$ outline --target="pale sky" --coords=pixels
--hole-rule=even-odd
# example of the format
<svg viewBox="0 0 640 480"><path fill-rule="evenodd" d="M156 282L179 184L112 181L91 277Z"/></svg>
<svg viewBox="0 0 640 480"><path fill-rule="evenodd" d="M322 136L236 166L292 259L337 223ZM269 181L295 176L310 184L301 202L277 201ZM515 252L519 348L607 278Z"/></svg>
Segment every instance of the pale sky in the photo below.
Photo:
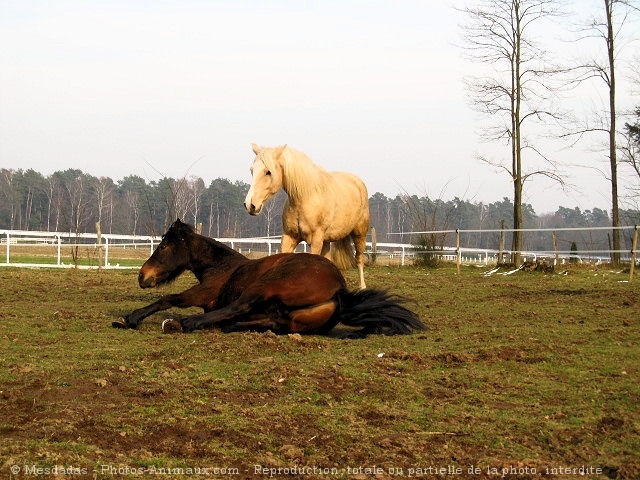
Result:
<svg viewBox="0 0 640 480"><path fill-rule="evenodd" d="M459 24L465 20L451 5L464 6L467 1L403 0L333 1L83 0L0 0L0 168L33 169L46 175L73 167L95 176L109 176L116 181L133 173L150 181L166 177L201 176L207 185L217 177L248 182L253 142L267 146L287 144L306 153L326 170L346 170L362 176L371 194L379 191L390 197L403 192L448 200L456 196L475 202L494 202L513 195L508 175L476 160L476 154L508 159L508 146L484 143L478 129L488 119L470 109L462 78L478 67L462 56ZM542 179L527 185L525 199L539 214L565 207L610 209L609 182L591 168L572 168L569 180L577 188L567 193ZM592 152L597 139L565 150L553 146L548 153L561 163L602 166L603 154ZM589 104L601 102L605 92L587 92ZM601 2L578 0L580 4L599 6ZM627 108L640 102L637 96L627 102ZM584 97L568 99L573 102L585 102Z"/></svg>

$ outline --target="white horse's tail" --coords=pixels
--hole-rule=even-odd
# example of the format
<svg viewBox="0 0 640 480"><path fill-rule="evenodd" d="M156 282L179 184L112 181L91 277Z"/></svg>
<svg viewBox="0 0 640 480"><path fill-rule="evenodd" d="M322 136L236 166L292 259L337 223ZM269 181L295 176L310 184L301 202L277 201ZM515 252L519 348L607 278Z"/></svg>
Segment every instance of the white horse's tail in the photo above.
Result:
<svg viewBox="0 0 640 480"><path fill-rule="evenodd" d="M354 247L350 235L344 238L331 244L331 257L334 263L339 269L344 270L352 268L356 266Z"/></svg>

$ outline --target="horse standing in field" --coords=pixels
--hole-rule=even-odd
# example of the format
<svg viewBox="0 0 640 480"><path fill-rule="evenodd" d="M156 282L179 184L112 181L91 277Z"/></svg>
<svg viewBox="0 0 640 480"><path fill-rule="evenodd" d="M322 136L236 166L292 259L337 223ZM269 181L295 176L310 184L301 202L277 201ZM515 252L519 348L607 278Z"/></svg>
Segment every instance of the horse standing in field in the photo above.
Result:
<svg viewBox="0 0 640 480"><path fill-rule="evenodd" d="M244 203L249 214L258 216L267 200L282 188L288 196L283 212L283 230L281 249L283 253L293 252L298 244L303 241L310 245L310 252L330 258L341 268L345 269L356 264L359 270L360 288L366 288L364 277L364 254L370 219L367 189L362 180L353 174L342 172L328 172L317 165L306 155L287 146L273 147L261 147L253 143L252 147L256 157L251 167L252 183ZM334 242L333 253L329 247ZM355 249L354 257L351 241Z"/></svg>
<svg viewBox="0 0 640 480"><path fill-rule="evenodd" d="M196 233L192 227L177 220L164 235L160 244L140 269L138 281L141 288L155 287L175 279L186 270L192 271L199 283L179 294L170 294L113 322L112 326L118 328L135 328L147 317L156 312L174 307L185 308L194 306L203 308L204 314L189 316L179 320L167 319L162 324L163 332L187 332L198 329L219 327L225 331L256 330L260 331L271 330L276 333L326 333L339 323L362 328L351 335L358 338L374 332L390 335L410 333L414 330L425 330L424 326L415 313L403 306L403 299L380 290L349 291L343 276L333 263L319 255L283 253L252 260L221 243Z"/></svg>

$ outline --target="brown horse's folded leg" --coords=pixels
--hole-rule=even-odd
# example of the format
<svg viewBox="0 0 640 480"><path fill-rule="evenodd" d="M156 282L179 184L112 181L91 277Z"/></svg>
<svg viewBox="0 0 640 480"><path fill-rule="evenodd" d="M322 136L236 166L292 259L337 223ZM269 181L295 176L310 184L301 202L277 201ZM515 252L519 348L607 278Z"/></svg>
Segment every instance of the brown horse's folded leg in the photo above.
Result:
<svg viewBox="0 0 640 480"><path fill-rule="evenodd" d="M127 329L130 328L126 321L123 317L119 317L118 319L112 322L112 327L117 328L123 329Z"/></svg>
<svg viewBox="0 0 640 480"><path fill-rule="evenodd" d="M180 320L180 324L183 332L190 332L197 329L203 329L214 328L218 326L226 326L232 324L232 320L235 318L241 319L251 312L253 307L260 299L246 300L242 301L239 299L226 307L206 313L187 317ZM163 325L163 332L165 330Z"/></svg>
<svg viewBox="0 0 640 480"><path fill-rule="evenodd" d="M249 330L262 332L270 330L275 333L289 333L286 324L280 323L269 317L262 317L262 318L225 324L222 328L223 332L245 331Z"/></svg>
<svg viewBox="0 0 640 480"><path fill-rule="evenodd" d="M163 295L156 301L144 307L139 308L127 315L112 322L113 328L129 328L133 329L137 328L144 319L157 312L166 310L173 307L185 308L198 305L197 300L203 291L201 285L197 285L179 294L175 294Z"/></svg>
<svg viewBox="0 0 640 480"><path fill-rule="evenodd" d="M135 310L131 313L112 322L112 327L127 329L127 328L136 329L143 320L154 313L159 311L168 309L171 305L170 303L165 301L168 297L162 297L157 301L147 306Z"/></svg>
<svg viewBox="0 0 640 480"><path fill-rule="evenodd" d="M327 324L328 321L335 312L338 304L332 300L309 307L300 309L290 312L289 316L291 317L290 326L291 333L317 332L320 328L324 332L331 330L337 323Z"/></svg>
<svg viewBox="0 0 640 480"><path fill-rule="evenodd" d="M162 323L161 327L163 333L167 334L168 333L182 333L183 331L181 323L177 320L173 319L165 319Z"/></svg>

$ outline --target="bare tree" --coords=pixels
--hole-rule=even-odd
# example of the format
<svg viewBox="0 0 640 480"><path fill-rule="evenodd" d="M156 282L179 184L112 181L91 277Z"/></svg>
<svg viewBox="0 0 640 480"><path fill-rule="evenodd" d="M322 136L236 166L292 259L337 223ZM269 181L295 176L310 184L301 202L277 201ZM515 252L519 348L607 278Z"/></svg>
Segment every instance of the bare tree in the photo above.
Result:
<svg viewBox="0 0 640 480"><path fill-rule="evenodd" d="M99 177L95 183L95 197L97 212L97 223L103 223L103 211L106 209L111 207L113 203L113 196L114 188L113 181L107 177ZM107 231L111 234L111 221Z"/></svg>
<svg viewBox="0 0 640 480"><path fill-rule="evenodd" d="M47 178L47 198L48 202L47 211L47 231L58 231L60 223L60 219L62 214L62 206L63 200L62 189L58 175L52 175ZM52 227L52 214L54 217L54 222Z"/></svg>
<svg viewBox="0 0 640 480"><path fill-rule="evenodd" d="M582 136L586 133L599 132L604 133L607 137L609 171L608 175L611 186L611 218L613 230L612 235L612 263L618 264L620 257L619 251L621 247L619 226L618 159L618 139L617 120L618 116L616 90L617 59L620 52L621 34L630 14L634 11L638 11L638 0L601 0L603 8L600 15L595 15L588 21L586 26L579 30L579 40L596 40L603 46L606 53L602 58L591 58L583 61L574 69L578 74L576 82L581 83L591 79L600 80L607 88L607 110L603 115L599 115L595 123L589 121L581 128L570 134Z"/></svg>
<svg viewBox="0 0 640 480"><path fill-rule="evenodd" d="M188 219L190 211L193 212L193 201L194 197L192 192L191 183L186 177L183 177L173 182L173 188L172 192L177 218Z"/></svg>
<svg viewBox="0 0 640 480"><path fill-rule="evenodd" d="M635 182L635 186L630 187L634 199L640 200L640 106L635 109L636 119L634 123L625 123L624 142L620 148L622 155L620 162L628 165L634 174Z"/></svg>
<svg viewBox="0 0 640 480"><path fill-rule="evenodd" d="M70 233L76 235L76 241L71 250L72 258L77 267L79 260L79 244L80 234L85 231L90 217L92 215L89 189L90 177L78 170L70 169L59 174L68 202L68 218L67 222Z"/></svg>
<svg viewBox="0 0 640 480"><path fill-rule="evenodd" d="M128 208L129 214L129 223L130 221L129 230L130 234L135 235L137 234L138 221L140 216L139 207L140 200L138 191L131 189L127 189L124 194L124 201Z"/></svg>
<svg viewBox="0 0 640 480"><path fill-rule="evenodd" d="M624 142L621 148L622 154L621 162L630 167L632 173L634 185L630 187L631 192L631 196L636 203L640 202L640 105L638 105L630 115L631 119L629 122L625 122L624 134ZM640 95L640 54L633 59L631 66L631 72L632 90L635 95Z"/></svg>
<svg viewBox="0 0 640 480"><path fill-rule="evenodd" d="M8 206L9 214L9 228L11 229L15 228L16 204L15 182L14 181L15 171L11 169L3 169L0 172L0 192L2 192L1 198L3 202L3 206Z"/></svg>
<svg viewBox="0 0 640 480"><path fill-rule="evenodd" d="M411 219L412 225L415 230L423 232L433 232L431 233L420 233L418 239L414 242L416 249L420 254L417 260L417 264L425 266L435 267L439 264L441 256L435 253L438 250L442 251L445 245L447 233L435 233L436 230L447 230L450 228L451 218L456 207L455 201L446 203L439 199L433 202L426 196L420 198L416 196L411 196L406 193L401 197L407 212ZM441 192L441 196L444 191L444 187Z"/></svg>
<svg viewBox="0 0 640 480"><path fill-rule="evenodd" d="M510 147L510 161L497 162L481 156L481 160L498 167L508 174L513 184L513 228L512 247L515 263L520 263L520 254L523 244L523 232L516 230L523 228L523 216L522 207L524 182L533 175L542 175L564 185L563 178L558 172L557 165L537 146L525 136L525 131L534 132L533 124L537 121L560 120L561 115L553 105L553 98L560 85L553 82L561 70L550 66L546 52L534 41L534 30L537 24L561 14L555 0L478 0L474 6L459 10L469 17L468 23L462 27L465 41L465 51L470 60L486 65L487 75L467 79L467 87L470 94L471 105L478 111L492 118L491 125L482 131L487 141L506 141ZM542 166L525 169L523 164L525 150L529 153L528 164Z"/></svg>
<svg viewBox="0 0 640 480"><path fill-rule="evenodd" d="M71 169L64 172L65 181L64 186L68 199L69 215L69 231L77 235L84 231L91 215L90 205L89 184L89 177L78 170Z"/></svg>
<svg viewBox="0 0 640 480"><path fill-rule="evenodd" d="M200 209L201 199L206 189L204 182L201 178L195 176L191 176L190 183L189 181L192 196L193 214L193 221L194 225L197 225L200 219Z"/></svg>

